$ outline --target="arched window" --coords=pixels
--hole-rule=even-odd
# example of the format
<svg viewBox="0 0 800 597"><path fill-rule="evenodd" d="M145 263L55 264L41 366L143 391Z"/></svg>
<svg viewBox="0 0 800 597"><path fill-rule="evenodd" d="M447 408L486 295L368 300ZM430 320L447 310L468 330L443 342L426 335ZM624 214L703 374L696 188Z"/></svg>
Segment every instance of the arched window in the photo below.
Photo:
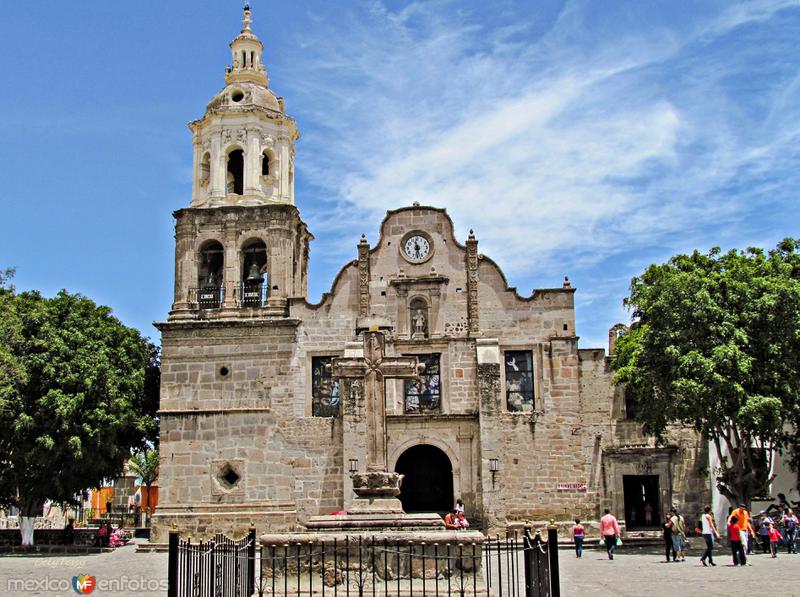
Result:
<svg viewBox="0 0 800 597"><path fill-rule="evenodd" d="M271 166L269 153L265 150L262 155L261 164L261 176L268 176L270 173L270 166Z"/></svg>
<svg viewBox="0 0 800 597"><path fill-rule="evenodd" d="M200 249L198 263L198 306L203 309L219 307L223 296L223 281L224 251L220 242L211 240L205 243Z"/></svg>
<svg viewBox="0 0 800 597"><path fill-rule="evenodd" d="M267 271L267 265L266 246L264 242L258 239L247 242L242 248L242 263L241 306L256 307L263 306L266 302L268 283L266 279Z"/></svg>
<svg viewBox="0 0 800 597"><path fill-rule="evenodd" d="M208 152L203 155L200 165L199 170L199 181L202 186L207 186L210 180L210 155Z"/></svg>
<svg viewBox="0 0 800 597"><path fill-rule="evenodd" d="M232 194L243 195L243 184L244 162L243 152L240 148L232 151L228 154L226 192L228 194Z"/></svg>
<svg viewBox="0 0 800 597"><path fill-rule="evenodd" d="M422 298L414 298L411 302L409 308L410 312L411 332L411 339L423 339L428 337L429 333L429 312L427 302Z"/></svg>

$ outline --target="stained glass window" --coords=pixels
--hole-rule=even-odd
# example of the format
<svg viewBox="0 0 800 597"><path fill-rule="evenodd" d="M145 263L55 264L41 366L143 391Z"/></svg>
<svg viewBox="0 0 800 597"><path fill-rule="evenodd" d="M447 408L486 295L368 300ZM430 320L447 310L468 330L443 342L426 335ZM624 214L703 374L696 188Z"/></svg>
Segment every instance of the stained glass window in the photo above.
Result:
<svg viewBox="0 0 800 597"><path fill-rule="evenodd" d="M339 415L340 390L339 381L331 378L330 372L326 366L329 365L334 357L330 356L322 356L318 357L312 357L312 415L320 417L334 417Z"/></svg>
<svg viewBox="0 0 800 597"><path fill-rule="evenodd" d="M531 351L506 351L504 355L505 367L505 377L507 408L509 412L532 412L534 407L534 389L532 355Z"/></svg>
<svg viewBox="0 0 800 597"><path fill-rule="evenodd" d="M408 355L415 356L425 365L425 369L419 380L405 380L404 385L405 413L436 412L440 411L441 398L440 355L436 354Z"/></svg>

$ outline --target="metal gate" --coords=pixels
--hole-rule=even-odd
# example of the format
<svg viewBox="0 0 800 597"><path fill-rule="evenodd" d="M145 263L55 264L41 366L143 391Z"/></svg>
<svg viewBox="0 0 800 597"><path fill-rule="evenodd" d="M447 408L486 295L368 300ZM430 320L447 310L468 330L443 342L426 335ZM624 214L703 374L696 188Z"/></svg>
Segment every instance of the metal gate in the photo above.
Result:
<svg viewBox="0 0 800 597"><path fill-rule="evenodd" d="M512 530L503 536L497 535L488 537L483 546L484 564L483 569L489 596L496 597L560 597L560 584L558 560L557 527L550 525L547 530L548 540L544 541L537 530L532 536L530 527L525 527L522 535Z"/></svg>
<svg viewBox="0 0 800 597"><path fill-rule="evenodd" d="M213 540L192 544L191 539L184 540L180 539L177 531L171 531L169 537L168 582L168 597L250 597L254 591L255 581L256 532L252 527L247 535L239 540L231 539L218 533Z"/></svg>

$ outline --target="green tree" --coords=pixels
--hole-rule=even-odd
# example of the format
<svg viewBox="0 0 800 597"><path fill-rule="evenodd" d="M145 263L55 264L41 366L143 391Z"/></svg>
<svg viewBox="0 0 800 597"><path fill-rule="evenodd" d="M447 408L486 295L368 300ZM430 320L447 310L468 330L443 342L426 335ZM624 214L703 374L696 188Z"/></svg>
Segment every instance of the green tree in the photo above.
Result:
<svg viewBox="0 0 800 597"><path fill-rule="evenodd" d="M145 449L135 453L128 463L129 470L136 475L147 489L147 496L146 511L148 515L152 512L150 501L151 491L151 487L156 481L158 476L159 462L159 454L157 450Z"/></svg>
<svg viewBox="0 0 800 597"><path fill-rule="evenodd" d="M133 447L142 446L153 421L143 412L145 371L153 348L138 332L119 323L107 307L98 306L87 298L62 291L56 297L48 299L35 292L17 293L5 282L0 291L0 426L3 430L0 441L0 503L18 505L27 525L46 499L61 503L74 503L75 495L86 488L98 486L106 479L118 477ZM33 541L27 536L23 526L23 541Z"/></svg>
<svg viewBox="0 0 800 597"><path fill-rule="evenodd" d="M712 441L720 461L718 488L731 502L750 504L751 498L764 492L772 459L778 449L798 451L800 371L800 258L797 239L786 239L769 253L757 248L723 253L717 247L706 254L677 255L662 265L652 265L631 282L631 293L624 303L632 310L633 322L630 331L619 339L612 363L616 370L615 382L626 384L639 405L636 413L645 430L662 441L669 422L689 424Z"/></svg>

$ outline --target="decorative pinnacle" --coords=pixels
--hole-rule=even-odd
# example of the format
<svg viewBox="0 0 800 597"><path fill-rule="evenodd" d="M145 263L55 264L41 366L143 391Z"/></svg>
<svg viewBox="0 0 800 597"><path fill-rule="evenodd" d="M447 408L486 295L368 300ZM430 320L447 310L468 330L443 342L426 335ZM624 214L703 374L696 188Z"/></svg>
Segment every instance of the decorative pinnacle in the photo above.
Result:
<svg viewBox="0 0 800 597"><path fill-rule="evenodd" d="M474 230L470 228L469 233L468 240L475 240Z"/></svg>
<svg viewBox="0 0 800 597"><path fill-rule="evenodd" d="M249 3L245 3L243 10L243 26L242 33L251 31L251 14L250 7Z"/></svg>
<svg viewBox="0 0 800 597"><path fill-rule="evenodd" d="M362 244L367 244L367 240L366 235L362 233L360 239L359 243Z"/></svg>
<svg viewBox="0 0 800 597"><path fill-rule="evenodd" d="M563 284L563 288L568 289L566 288L571 288L571 283L568 276L565 275Z"/></svg>

